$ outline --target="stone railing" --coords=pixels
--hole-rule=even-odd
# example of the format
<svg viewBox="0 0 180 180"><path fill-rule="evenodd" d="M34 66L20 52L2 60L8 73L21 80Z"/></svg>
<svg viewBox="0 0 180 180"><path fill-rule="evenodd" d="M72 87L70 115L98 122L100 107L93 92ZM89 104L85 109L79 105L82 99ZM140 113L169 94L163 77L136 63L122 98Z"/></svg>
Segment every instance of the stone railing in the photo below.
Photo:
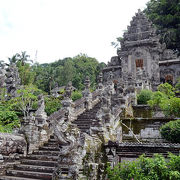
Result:
<svg viewBox="0 0 180 180"><path fill-rule="evenodd" d="M84 106L85 102L85 98L83 96L82 98L75 101L74 104L74 111L76 115L77 116L84 112L85 110L85 104Z"/></svg>
<svg viewBox="0 0 180 180"><path fill-rule="evenodd" d="M87 99L84 97L82 97L82 98L75 101L73 105L74 109L74 113L76 117L77 116L83 113L87 108L86 103L91 104L91 108L92 108L100 101L99 97L100 93L101 92L97 90L97 91L92 92L92 98Z"/></svg>
<svg viewBox="0 0 180 180"><path fill-rule="evenodd" d="M55 119L56 120L60 119L64 116L66 115L66 111L62 109L59 110L55 112L49 116L47 121L51 124L51 121Z"/></svg>

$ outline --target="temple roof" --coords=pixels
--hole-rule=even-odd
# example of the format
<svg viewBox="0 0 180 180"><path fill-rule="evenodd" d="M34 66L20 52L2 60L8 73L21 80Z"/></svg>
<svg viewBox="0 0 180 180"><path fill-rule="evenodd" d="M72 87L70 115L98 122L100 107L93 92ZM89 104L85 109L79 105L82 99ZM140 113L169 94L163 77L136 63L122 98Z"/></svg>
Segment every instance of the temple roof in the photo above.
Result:
<svg viewBox="0 0 180 180"><path fill-rule="evenodd" d="M147 44L151 44L159 42L159 39L156 33L156 29L154 28L152 23L146 16L142 11L138 10L138 14L137 12L134 17L133 16L131 23L130 21L130 26L127 27L127 32L125 32L123 36L123 40L121 42L121 47L123 51L123 48L131 46L135 46L137 43L138 47L140 45Z"/></svg>

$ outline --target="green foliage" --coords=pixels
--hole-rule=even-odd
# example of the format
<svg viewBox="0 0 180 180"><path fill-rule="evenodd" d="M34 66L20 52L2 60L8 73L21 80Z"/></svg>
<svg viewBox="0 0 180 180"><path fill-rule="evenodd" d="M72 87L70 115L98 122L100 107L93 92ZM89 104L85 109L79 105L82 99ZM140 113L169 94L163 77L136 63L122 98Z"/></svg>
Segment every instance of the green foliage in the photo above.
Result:
<svg viewBox="0 0 180 180"><path fill-rule="evenodd" d="M61 108L61 102L60 98L56 98L51 96L52 97L45 97L45 112L46 112L48 116L57 111Z"/></svg>
<svg viewBox="0 0 180 180"><path fill-rule="evenodd" d="M163 100L167 99L166 95L163 93L159 91L155 91L157 92L153 92L151 99L151 100L148 101L148 103L150 106L155 108L156 107L160 107L161 104Z"/></svg>
<svg viewBox="0 0 180 180"><path fill-rule="evenodd" d="M19 75L21 80L21 84L24 85L28 85L33 83L34 81L35 76L35 72L31 70L33 69L32 68L30 64L28 63L33 61L29 59L31 57L25 53L27 52L25 51L23 52L20 53L22 54L16 53L16 54L11 57L13 58L8 58L9 62L11 63L15 63L18 68Z"/></svg>
<svg viewBox="0 0 180 180"><path fill-rule="evenodd" d="M162 103L160 105L161 109L163 110L165 115L171 117L180 117L180 98L174 97L170 97L172 98L162 100Z"/></svg>
<svg viewBox="0 0 180 180"><path fill-rule="evenodd" d="M72 93L71 97L73 101L75 101L81 98L82 98L82 93L79 91L76 91L72 92Z"/></svg>
<svg viewBox="0 0 180 180"><path fill-rule="evenodd" d="M146 7L145 12L150 19L156 26L160 35L161 35L161 41L166 43L168 49L169 48L174 50L178 50L180 53L180 5L179 0L150 0L147 4L147 9Z"/></svg>
<svg viewBox="0 0 180 180"><path fill-rule="evenodd" d="M175 86L176 93L180 93L180 76L177 80L177 82Z"/></svg>
<svg viewBox="0 0 180 180"><path fill-rule="evenodd" d="M136 161L126 162L121 163L114 167L113 170L109 165L107 169L108 179L111 180L159 180L179 180L180 178L179 167L180 169L180 156L177 156L170 154L167 162L164 157L160 155L156 154L155 154L153 158L147 158L142 155Z"/></svg>
<svg viewBox="0 0 180 180"><path fill-rule="evenodd" d="M180 143L180 120L175 120L177 121L171 121L162 126L160 130L162 137L171 142L176 143Z"/></svg>
<svg viewBox="0 0 180 180"><path fill-rule="evenodd" d="M151 98L148 102L149 105L154 108L158 108L158 107L162 109L165 115L171 117L180 117L180 98L175 97L175 93L174 92L175 90L170 84L166 83L158 86L158 91L154 92L153 93Z"/></svg>
<svg viewBox="0 0 180 180"><path fill-rule="evenodd" d="M37 96L43 92L35 87L36 86L31 85L27 85L29 86L25 86L18 90L17 91L18 97L13 98L11 101L12 105L13 105L14 109L19 110L23 113L24 117L30 116L29 115L30 110L32 110L32 106L33 107L36 102L37 104Z"/></svg>
<svg viewBox="0 0 180 180"><path fill-rule="evenodd" d="M18 127L19 127L20 123L19 119L16 112L13 109L12 111L12 107L9 104L5 102L1 102L0 105L0 132L11 132L13 128Z"/></svg>
<svg viewBox="0 0 180 180"><path fill-rule="evenodd" d="M94 58L89 57L86 55L82 54L72 58L66 58L62 60L59 60L55 62L48 64L40 64L42 65L37 64L33 65L33 73L34 71L36 75L35 78L35 85L40 89L41 89L46 92L50 92L55 86L58 83L59 86L63 86L68 84L67 83L71 80L73 85L76 89L81 90L84 88L84 81L86 76L89 76L91 81L92 87L94 87L96 83L96 78L100 71L105 67L105 63L98 63L98 61Z"/></svg>
<svg viewBox="0 0 180 180"><path fill-rule="evenodd" d="M30 64L26 63L25 63L23 66L21 62L18 62L17 65L19 73L19 76L21 80L21 84L24 85L29 85L33 83L34 81L35 76L35 72L32 71Z"/></svg>
<svg viewBox="0 0 180 180"><path fill-rule="evenodd" d="M151 99L152 95L152 91L150 90L149 90L143 89L145 90L140 90L142 91L138 94L137 99L137 103L140 104L147 104L147 102Z"/></svg>
<svg viewBox="0 0 180 180"><path fill-rule="evenodd" d="M174 90L175 90L172 85L171 85L168 83L163 83L165 84L160 84L158 87L158 91L159 91L166 95L168 98L176 96L175 95Z"/></svg>

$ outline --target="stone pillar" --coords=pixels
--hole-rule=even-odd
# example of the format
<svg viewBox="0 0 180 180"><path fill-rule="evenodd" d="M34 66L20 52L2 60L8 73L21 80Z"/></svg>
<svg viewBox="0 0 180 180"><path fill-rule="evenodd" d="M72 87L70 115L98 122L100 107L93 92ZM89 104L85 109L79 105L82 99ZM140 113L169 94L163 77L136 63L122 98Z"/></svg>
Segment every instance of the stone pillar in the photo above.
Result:
<svg viewBox="0 0 180 180"><path fill-rule="evenodd" d="M73 91L72 82L69 82L67 86L65 88L64 100L62 100L62 108L66 113L66 117L68 121L73 121L75 119L74 112L74 104L71 98L72 92Z"/></svg>
<svg viewBox="0 0 180 180"><path fill-rule="evenodd" d="M49 125L47 121L47 113L45 111L45 104L43 95L39 95L38 98L38 108L36 112L35 113L36 127L38 127L39 137L39 146L41 146L46 142L47 142L51 133L51 129L49 129Z"/></svg>
<svg viewBox="0 0 180 180"><path fill-rule="evenodd" d="M30 112L30 115L28 117L24 118L24 119L21 125L21 130L25 136L27 141L28 147L28 153L32 154L31 153L35 150L38 150L39 146L40 135L36 120L33 112Z"/></svg>
<svg viewBox="0 0 180 180"><path fill-rule="evenodd" d="M19 86L21 81L19 77L18 69L14 63L13 63L11 64L10 64L8 68L6 70L6 77L5 84L6 82L7 95L8 93L7 99L9 99L13 97L16 97L17 96L16 91L17 90Z"/></svg>
<svg viewBox="0 0 180 180"><path fill-rule="evenodd" d="M85 84L84 82L85 86L85 90L81 93L83 93L83 97L85 98L85 104L84 104L86 109L88 110L92 109L92 94L89 89L90 87L90 80L88 76L87 76L85 80Z"/></svg>
<svg viewBox="0 0 180 180"><path fill-rule="evenodd" d="M102 72L101 72L98 77L98 90L103 90L104 86L103 85L103 76Z"/></svg>

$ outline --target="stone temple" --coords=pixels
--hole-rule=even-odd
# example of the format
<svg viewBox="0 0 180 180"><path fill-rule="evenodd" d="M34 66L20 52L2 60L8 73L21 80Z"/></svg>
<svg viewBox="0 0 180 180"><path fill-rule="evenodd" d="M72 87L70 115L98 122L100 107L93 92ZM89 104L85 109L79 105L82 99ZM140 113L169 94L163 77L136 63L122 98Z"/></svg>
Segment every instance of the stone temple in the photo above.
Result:
<svg viewBox="0 0 180 180"><path fill-rule="evenodd" d="M108 64L108 67L103 70L104 78L106 82L111 71L113 73L113 77L114 83L118 82L120 79L125 82L130 81L127 79L134 79L136 89L141 89L145 88L155 90L160 83L168 82L172 84L176 83L177 79L180 75L180 60L176 53L169 49L166 49L166 45L159 42L160 38L156 33L156 30L153 25L151 21L146 17L144 13L139 10L133 18L130 24L127 28L127 32L125 32L121 41L120 42L121 48L117 52L117 56L111 58L111 60Z"/></svg>
<svg viewBox="0 0 180 180"><path fill-rule="evenodd" d="M38 96L38 109L34 111L30 109L28 115L23 118L21 122L21 127L14 130L13 134L4 133L0 133L0 180L108 180L106 172L106 165L108 161L112 167L121 161L133 160L143 154L147 157L152 157L155 152L167 157L169 152L178 155L180 151L180 144L175 144L168 142L162 138L159 130L161 125L171 120L176 120L172 118L168 119L154 112L145 117L138 112L133 116L132 107L140 108L136 104L136 94L142 89L150 89L155 90L161 82L168 82L175 84L178 76L180 75L180 61L176 54L171 50L167 49L164 44L160 44L159 39L152 24L140 10L133 18L130 25L121 42L121 48L117 53L118 55L112 58L108 65L99 76L97 89L93 92L90 91L90 80L87 76L84 83L86 89L82 92L83 97L73 102L71 96L74 89L70 81L65 88L64 99L61 101L62 107L48 117L45 111L45 103L43 94ZM0 86L6 88L9 94L8 99L12 97L17 96L16 89L21 88L17 69L13 63L6 70L1 67L0 76L1 82ZM58 96L58 92L56 88L52 95ZM143 108L143 113L149 110Z"/></svg>

